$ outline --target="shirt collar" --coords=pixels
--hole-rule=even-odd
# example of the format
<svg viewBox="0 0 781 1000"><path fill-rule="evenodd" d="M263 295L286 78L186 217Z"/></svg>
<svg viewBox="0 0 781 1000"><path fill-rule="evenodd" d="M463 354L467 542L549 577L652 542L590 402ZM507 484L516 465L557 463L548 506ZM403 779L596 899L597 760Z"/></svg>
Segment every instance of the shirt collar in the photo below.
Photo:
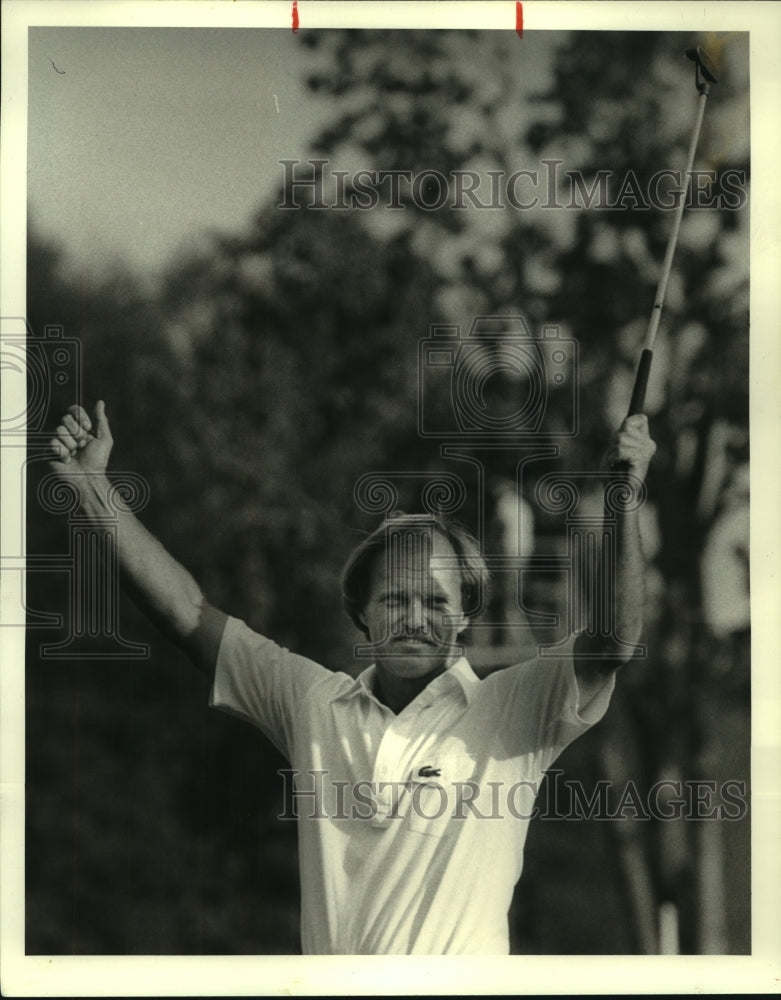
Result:
<svg viewBox="0 0 781 1000"><path fill-rule="evenodd" d="M471 701L480 680L473 670L466 657L460 657L446 670L431 681L425 690L436 694L447 689L456 687L460 689L467 703ZM372 664L361 672L336 700L352 697L361 694L367 695L374 700L379 702L374 692L374 682L376 674L376 665Z"/></svg>

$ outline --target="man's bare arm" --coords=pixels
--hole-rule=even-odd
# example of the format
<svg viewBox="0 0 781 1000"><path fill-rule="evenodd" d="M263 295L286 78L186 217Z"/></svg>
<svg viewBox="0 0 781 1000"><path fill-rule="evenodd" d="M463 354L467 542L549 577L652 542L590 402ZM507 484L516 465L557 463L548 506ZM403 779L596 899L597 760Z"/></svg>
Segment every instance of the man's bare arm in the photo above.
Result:
<svg viewBox="0 0 781 1000"><path fill-rule="evenodd" d="M626 503L627 509L615 514L616 543L614 553L615 565L600 567L600 599L612 606L613 633L607 635L580 633L575 644L575 669L584 695L590 683L600 683L606 672L614 671L628 660L627 645L637 643L641 635L645 592L645 561L640 538L638 503ZM639 414L627 418L618 431L605 457L605 464L616 480L622 480L627 492L641 488L656 446L649 436L647 417ZM591 607L591 614L598 610Z"/></svg>
<svg viewBox="0 0 781 1000"><path fill-rule="evenodd" d="M103 400L96 405L94 426L83 407L71 406L51 441L51 469L78 490L82 509L88 518L98 520L119 507L117 530L117 557L123 583L146 614L171 638L184 648L196 666L209 676L213 675L220 642L227 618L223 613L209 605L196 581L164 548L129 510L122 510L121 500L114 493L111 508L107 499L110 483L105 473L113 442Z"/></svg>

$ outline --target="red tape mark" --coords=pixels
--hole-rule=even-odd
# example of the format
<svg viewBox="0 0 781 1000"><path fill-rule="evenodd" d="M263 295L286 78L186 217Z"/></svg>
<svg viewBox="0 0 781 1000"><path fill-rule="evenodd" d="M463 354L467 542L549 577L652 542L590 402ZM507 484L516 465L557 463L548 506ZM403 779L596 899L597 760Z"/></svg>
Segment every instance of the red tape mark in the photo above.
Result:
<svg viewBox="0 0 781 1000"><path fill-rule="evenodd" d="M516 5L516 30L519 38L523 38L523 6L521 0L517 0Z"/></svg>
<svg viewBox="0 0 781 1000"><path fill-rule="evenodd" d="M299 28L299 17L297 4L297 0L293 0L292 9L292 29L293 33L297 32Z"/></svg>

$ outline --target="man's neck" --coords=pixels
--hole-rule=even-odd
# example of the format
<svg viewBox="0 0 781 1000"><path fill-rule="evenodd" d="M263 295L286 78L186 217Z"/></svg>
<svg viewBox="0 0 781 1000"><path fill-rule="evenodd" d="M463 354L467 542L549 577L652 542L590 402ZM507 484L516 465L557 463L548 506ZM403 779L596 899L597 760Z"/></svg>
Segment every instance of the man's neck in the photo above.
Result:
<svg viewBox="0 0 781 1000"><path fill-rule="evenodd" d="M439 667L425 675L413 678L401 678L390 671L383 668L382 664L378 661L375 669L374 692L379 700L397 715L409 704L438 676L445 672L451 664Z"/></svg>

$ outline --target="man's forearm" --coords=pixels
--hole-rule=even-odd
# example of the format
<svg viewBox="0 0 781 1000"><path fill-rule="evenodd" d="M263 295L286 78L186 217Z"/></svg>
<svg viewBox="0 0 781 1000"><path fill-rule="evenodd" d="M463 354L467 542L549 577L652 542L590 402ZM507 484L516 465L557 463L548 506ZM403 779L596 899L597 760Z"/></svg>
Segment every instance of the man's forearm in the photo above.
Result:
<svg viewBox="0 0 781 1000"><path fill-rule="evenodd" d="M605 545L597 554L597 563L588 575L591 581L587 598L585 630L578 635L575 650L576 654L581 660L581 672L599 674L607 670L614 670L631 658L632 648L641 637L645 594L645 560L641 543L638 509L613 511L606 504L605 518L613 520L612 545Z"/></svg>
<svg viewBox="0 0 781 1000"><path fill-rule="evenodd" d="M619 513L616 518L616 543L613 593L610 597L614 611L615 634L616 646L626 643L634 644L638 642L642 631L645 594L645 561L641 543L638 510L625 513Z"/></svg>
<svg viewBox="0 0 781 1000"><path fill-rule="evenodd" d="M50 469L79 492L81 510L96 527L108 520L117 533L111 532L112 541L116 537L116 557L123 583L145 613L186 650L195 665L209 675L213 674L227 617L208 604L194 579L143 526L124 504L118 491L113 489L105 474L113 442L104 402L100 399L95 406L95 424L83 408L76 403L68 409L50 442L51 456Z"/></svg>
<svg viewBox="0 0 781 1000"><path fill-rule="evenodd" d="M203 595L196 581L166 550L129 510L125 509L116 492L108 503L110 483L106 476L98 473L84 476L78 485L82 510L89 519L96 522L108 516L117 522L117 558L123 583L143 610L174 639L183 642L194 633L199 624L205 603Z"/></svg>

